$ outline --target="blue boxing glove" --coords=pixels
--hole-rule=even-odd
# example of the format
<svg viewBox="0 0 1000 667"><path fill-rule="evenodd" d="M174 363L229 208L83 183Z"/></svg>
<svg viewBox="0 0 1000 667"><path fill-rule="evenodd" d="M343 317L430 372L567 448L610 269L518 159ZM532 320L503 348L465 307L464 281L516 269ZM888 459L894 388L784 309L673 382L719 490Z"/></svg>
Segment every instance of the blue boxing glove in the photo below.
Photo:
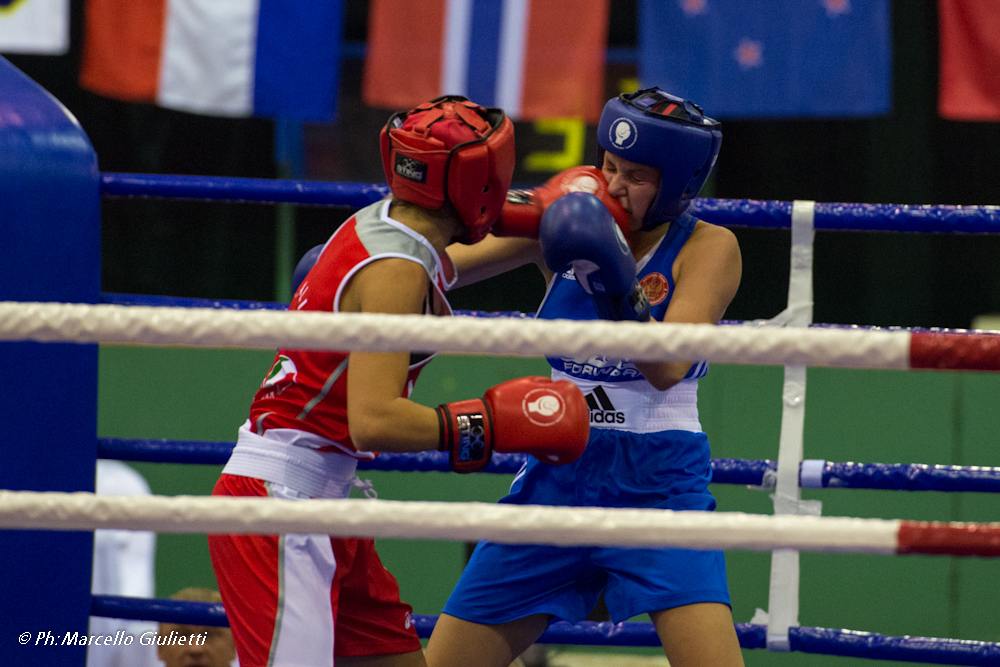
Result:
<svg viewBox="0 0 1000 667"><path fill-rule="evenodd" d="M304 254L297 264L293 272L291 283L291 290L293 295L296 293L303 280L316 263L325 245L321 244L312 248Z"/></svg>
<svg viewBox="0 0 1000 667"><path fill-rule="evenodd" d="M620 321L648 321L650 317L650 305L636 278L636 263L631 250L610 212L600 200L592 194L576 192L561 196L549 205L540 222L539 237L545 262L550 270L560 273L572 268L577 281L591 297L601 319Z"/></svg>

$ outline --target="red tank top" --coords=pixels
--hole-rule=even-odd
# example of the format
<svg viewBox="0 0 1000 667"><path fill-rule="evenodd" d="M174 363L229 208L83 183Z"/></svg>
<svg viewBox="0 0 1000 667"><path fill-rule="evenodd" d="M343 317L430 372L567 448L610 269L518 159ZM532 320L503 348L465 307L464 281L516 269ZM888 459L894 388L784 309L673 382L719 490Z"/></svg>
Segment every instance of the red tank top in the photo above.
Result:
<svg viewBox="0 0 1000 667"><path fill-rule="evenodd" d="M447 256L442 260L428 241L416 232L388 216L389 201L385 200L360 210L340 227L326 244L315 265L303 281L292 300L288 310L303 310L337 312L343 291L353 275L371 262L390 257L410 259L424 265L433 287L425 304L425 313L452 314L443 291L454 281L454 270ZM275 359L253 401L250 412L251 427L258 435L271 428L291 428L316 434L331 441L331 445L319 449L339 451L360 458L369 458L370 454L358 453L351 440L347 421L347 383L349 352L278 349ZM433 358L433 354L411 355L408 377L402 396L408 398L421 369Z"/></svg>

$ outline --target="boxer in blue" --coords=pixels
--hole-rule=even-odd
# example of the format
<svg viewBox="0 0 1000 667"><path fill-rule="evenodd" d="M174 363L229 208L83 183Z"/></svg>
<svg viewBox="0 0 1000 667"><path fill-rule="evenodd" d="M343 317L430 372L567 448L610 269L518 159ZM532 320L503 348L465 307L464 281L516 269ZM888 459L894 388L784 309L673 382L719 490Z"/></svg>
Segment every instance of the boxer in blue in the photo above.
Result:
<svg viewBox="0 0 1000 667"><path fill-rule="evenodd" d="M742 256L731 231L699 220L685 211L713 169L721 142L720 125L695 105L654 88L609 100L598 125L599 169L578 168L560 175L536 191L510 195L494 234L478 245L449 247L461 285L528 262L537 262L550 281L538 317L706 323L717 324L739 288ZM723 553L675 549L565 548L480 542L434 630L425 654L430 667L507 666L555 620L577 622L587 617L602 594L614 622L648 612L673 667L743 665L732 618ZM697 417L697 382L708 370L705 362L648 362L596 357L584 359L550 358L553 379L566 379L579 386L590 406L591 436L586 452L574 463L556 468L532 457L516 477L505 503L713 510L709 444Z"/></svg>

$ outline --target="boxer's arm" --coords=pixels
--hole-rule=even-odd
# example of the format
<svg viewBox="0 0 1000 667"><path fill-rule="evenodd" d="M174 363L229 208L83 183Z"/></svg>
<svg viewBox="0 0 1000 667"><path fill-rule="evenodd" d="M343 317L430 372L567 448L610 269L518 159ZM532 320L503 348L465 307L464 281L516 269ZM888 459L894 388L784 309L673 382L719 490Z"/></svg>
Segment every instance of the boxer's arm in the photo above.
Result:
<svg viewBox="0 0 1000 667"><path fill-rule="evenodd" d="M607 183L601 170L592 166L576 166L558 174L539 187L525 190L512 190L508 192L506 201L493 228L493 235L500 237L517 237L538 238L541 218L550 205L563 195L575 192L583 192L594 195L605 205L626 238L630 233L630 217L618 200L610 195Z"/></svg>
<svg viewBox="0 0 1000 667"><path fill-rule="evenodd" d="M741 253L735 235L728 229L699 221L690 238L680 252L673 268L675 287L663 321L670 323L701 323L718 324L738 289L742 273ZM662 362L646 362L634 360L634 364L648 381L657 389L664 390L680 382L689 371L694 362L688 361Z"/></svg>
<svg viewBox="0 0 1000 667"><path fill-rule="evenodd" d="M438 420L434 410L401 397L408 377L409 353L352 352L349 357L347 385L347 408L351 437L358 451L410 452L436 449L438 444ZM422 314L429 287L429 279L422 265L410 260L389 258L376 261L358 271L345 290L340 303L341 311L401 314Z"/></svg>
<svg viewBox="0 0 1000 667"><path fill-rule="evenodd" d="M531 453L550 463L568 463L577 458L586 445L589 428L589 410L579 389L567 382L554 383L548 378L524 378L503 383L486 392L484 398L458 402L432 409L400 397L408 379L409 353L352 352L349 357L347 410L352 440L359 451L409 452L442 449L450 452L453 469L464 472L477 470L489 463L489 451ZM359 271L348 286L341 301L341 311L405 314L421 312L430 283L422 266L412 261L392 258L377 261ZM482 413L489 424L490 445L478 460L461 460L462 447L461 416L471 412ZM551 402L553 393L561 402L556 410ZM395 285L393 290L384 289L387 284ZM446 430L443 414L448 414Z"/></svg>
<svg viewBox="0 0 1000 667"><path fill-rule="evenodd" d="M597 197L606 207L625 236L629 235L629 218L619 202L608 193L607 184L601 171L592 166L577 166L560 173L535 189L511 191L491 235L474 245L452 244L447 251L456 267L458 278L455 287L460 287L493 277L527 264L536 264L548 283L552 275L543 258L538 240L541 218L550 205L560 197L571 192L588 192Z"/></svg>
<svg viewBox="0 0 1000 667"><path fill-rule="evenodd" d="M499 238L491 234L479 242L471 245L454 243L447 248L447 252L455 266L457 277L455 288L464 286L499 275L527 264L536 264L547 282L552 275L545 266L538 240L528 238Z"/></svg>

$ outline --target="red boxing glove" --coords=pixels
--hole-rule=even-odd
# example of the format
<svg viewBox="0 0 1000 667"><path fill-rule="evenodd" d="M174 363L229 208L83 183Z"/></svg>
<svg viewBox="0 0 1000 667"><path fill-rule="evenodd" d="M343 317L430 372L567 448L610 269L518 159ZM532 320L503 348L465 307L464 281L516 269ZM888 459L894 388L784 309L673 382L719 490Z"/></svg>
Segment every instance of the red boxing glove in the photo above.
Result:
<svg viewBox="0 0 1000 667"><path fill-rule="evenodd" d="M600 169L592 166L578 166L565 171L553 177L540 187L530 190L509 190L498 220L492 229L492 233L497 236L538 238L540 222L542 215L552 202L563 195L572 192L585 192L595 195L610 211L624 236L628 239L630 228L629 216L618 200L608 194L608 186Z"/></svg>
<svg viewBox="0 0 1000 667"><path fill-rule="evenodd" d="M589 438L589 408L580 390L572 383L564 380L555 382L545 376L531 376L508 381L489 389L483 398L443 404L437 408L440 431L439 451L450 451L450 464L453 471L465 473L481 470L490 462L493 450L504 453L515 452L531 454L543 462L558 465L572 463L583 453Z"/></svg>

